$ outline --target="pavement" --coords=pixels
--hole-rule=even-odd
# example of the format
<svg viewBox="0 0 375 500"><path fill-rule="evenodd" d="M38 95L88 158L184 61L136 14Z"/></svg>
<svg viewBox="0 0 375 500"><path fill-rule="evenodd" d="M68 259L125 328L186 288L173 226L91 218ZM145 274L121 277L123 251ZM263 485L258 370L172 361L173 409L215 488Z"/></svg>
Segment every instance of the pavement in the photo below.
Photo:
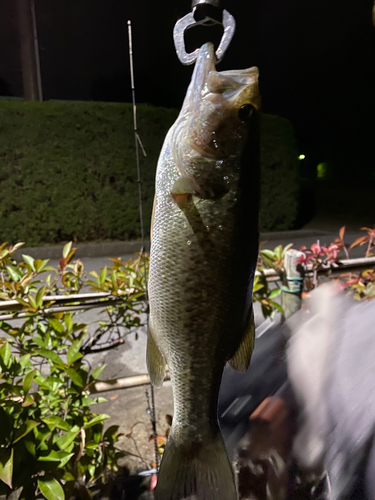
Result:
<svg viewBox="0 0 375 500"><path fill-rule="evenodd" d="M152 432L149 414L147 413L148 403L145 391L150 386L142 386L129 389L117 390L102 394L108 401L97 405L94 411L109 414L111 418L106 425L120 425L120 432L124 434L119 441L119 447L128 453L122 462L132 473L150 467L153 461L153 444L149 439ZM114 349L89 356L88 360L93 369L105 363L106 367L100 378L105 380L143 374L147 373L145 357L147 335L145 327L140 327L137 332L129 333L124 344ZM81 259L87 271L98 270L109 264L108 257L120 257L124 260L131 258L141 247L141 241L113 242L78 244L76 256ZM273 248L280 244L285 245L292 242L297 249L302 245L309 246L317 241L326 244L331 243L338 234L340 226L326 225L324 230L314 227L309 227L301 230L261 234L260 241L265 242L263 248ZM164 417L168 414L173 415L172 392L170 382L165 382L162 388L155 391L156 415L159 434L164 434L168 426ZM21 259L23 254L50 260L51 266L57 266L62 253L63 244L49 247L23 248L17 251L16 258ZM94 329L103 316L101 310L95 309L79 314L79 321L90 325L89 329ZM345 240L350 243L363 234L357 231L348 231ZM263 320L260 309L256 308L256 324L261 324ZM352 257L363 256L364 252L362 248L353 250ZM130 431L135 424L134 431Z"/></svg>
<svg viewBox="0 0 375 500"><path fill-rule="evenodd" d="M101 264L108 265L108 258L112 257L131 258L136 253L140 251L143 243L139 240L132 241L122 241L74 244L77 248L75 256L87 263L88 270L96 270L100 268ZM326 225L326 229L322 229L306 226L302 229L296 230L260 233L259 241L265 243L264 248L273 248L281 243L284 246L292 242L297 249L302 245L309 246L319 240L323 244L329 244L338 236L341 225L332 224ZM57 262L62 257L62 253L65 242L58 245L45 246L39 247L22 247L16 251L14 255L17 260L22 260L22 254L30 255L35 258L49 259ZM357 230L351 230L346 232L346 236L345 241L349 244L364 233ZM150 243L148 239L145 243L145 250L149 251L150 247Z"/></svg>

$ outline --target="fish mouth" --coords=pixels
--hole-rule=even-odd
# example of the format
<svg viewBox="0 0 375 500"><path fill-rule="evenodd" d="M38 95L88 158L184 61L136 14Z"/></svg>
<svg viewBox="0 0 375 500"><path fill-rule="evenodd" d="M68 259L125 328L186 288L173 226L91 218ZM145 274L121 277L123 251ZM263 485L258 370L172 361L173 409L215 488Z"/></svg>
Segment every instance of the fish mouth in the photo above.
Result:
<svg viewBox="0 0 375 500"><path fill-rule="evenodd" d="M240 130L244 127L238 119L238 111L243 104L247 104L258 110L260 109L260 100L258 86L259 71L256 67L240 70L234 70L219 72L215 69L216 57L213 43L207 43L201 47L194 70L190 88L188 107L189 119L188 131L189 143L194 152L205 158L215 160L222 160L231 154L233 148L229 143L236 143L245 132Z"/></svg>
<svg viewBox="0 0 375 500"><path fill-rule="evenodd" d="M258 86L258 79L259 73L257 68L250 68L243 70L237 70L218 72L215 66L217 62L213 43L208 42L200 48L189 87L177 122L173 132L171 154L180 173L186 176L189 158L198 155L207 159L217 161L223 160L235 153L241 148L241 142L246 133L244 122L238 119L238 110L245 104L253 106L256 110L260 110L260 100Z"/></svg>

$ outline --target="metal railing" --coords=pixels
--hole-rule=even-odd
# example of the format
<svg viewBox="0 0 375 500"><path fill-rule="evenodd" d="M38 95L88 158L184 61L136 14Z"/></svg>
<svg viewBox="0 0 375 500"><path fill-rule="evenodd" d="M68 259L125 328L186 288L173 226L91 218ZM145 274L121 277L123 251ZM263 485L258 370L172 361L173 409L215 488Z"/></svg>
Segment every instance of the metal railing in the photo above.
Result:
<svg viewBox="0 0 375 500"><path fill-rule="evenodd" d="M285 254L285 267L279 271L274 269L266 269L261 272L257 271L256 276L265 276L268 281L282 281L282 303L285 313L285 317L289 317L301 307L302 296L302 287L297 280L301 280L301 284L304 278L315 274L312 264L303 265L298 262L299 258L303 253L292 249ZM69 295L52 295L43 297L43 303L53 303L43 311L47 312L57 312L80 311L96 308L105 308L122 302L125 296L114 296L107 292L95 292ZM324 264L316 271L318 275L328 275L375 267L375 257L347 259L331 263ZM150 379L147 373L135 376L105 381L97 381L92 388L92 393L98 393L135 387L150 384ZM0 301L0 310L5 313L0 315L0 321L25 318L35 313L29 312L16 300ZM169 380L169 375L167 371L165 380Z"/></svg>
<svg viewBox="0 0 375 500"><path fill-rule="evenodd" d="M51 305L43 310L47 313L77 311L82 311L97 308L104 308L115 305L122 302L126 296L114 296L108 292L94 293L87 293L67 295L48 295L43 298L43 303ZM340 273L344 271L348 272L368 268L375 267L375 257L348 259L338 261L334 263L323 264L317 271L317 275L327 275ZM28 312L23 305L16 300L0 301L0 317L0 321L25 318L36 313ZM296 250L291 249L286 254L285 263L290 262L289 267L294 269L293 273L299 275L293 277L307 277L313 275L313 267L311 264L303 265L297 265L293 259L296 254ZM265 276L268 281L286 281L291 271L286 265L286 269L277 270L273 269L266 269L262 272L256 271L255 276ZM298 255L303 254L298 251ZM287 258L291 256L292 260ZM131 293L132 289L127 292Z"/></svg>

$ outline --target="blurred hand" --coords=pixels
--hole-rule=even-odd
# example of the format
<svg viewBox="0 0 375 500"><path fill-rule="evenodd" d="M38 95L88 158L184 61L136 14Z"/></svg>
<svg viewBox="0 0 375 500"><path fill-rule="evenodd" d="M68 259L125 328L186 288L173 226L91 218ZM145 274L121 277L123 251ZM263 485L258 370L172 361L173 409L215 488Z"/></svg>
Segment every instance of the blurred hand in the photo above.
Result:
<svg viewBox="0 0 375 500"><path fill-rule="evenodd" d="M299 429L293 445L294 454L300 466L313 470L327 469L331 486L331 498L335 500L348 498L353 488L357 488L359 475L365 476L362 482L368 499L375 500L375 449L373 444L375 425L375 302L355 302L338 289L334 284L321 286L311 294L306 306L287 321L291 335L287 349L288 375L294 390L300 411Z"/></svg>

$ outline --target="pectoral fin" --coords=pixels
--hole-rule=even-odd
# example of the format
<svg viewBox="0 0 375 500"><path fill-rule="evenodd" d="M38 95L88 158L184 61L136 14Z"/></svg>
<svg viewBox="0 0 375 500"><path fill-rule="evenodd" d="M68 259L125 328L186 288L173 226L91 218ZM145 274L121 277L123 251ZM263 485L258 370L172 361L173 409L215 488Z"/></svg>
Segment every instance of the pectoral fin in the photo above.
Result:
<svg viewBox="0 0 375 500"><path fill-rule="evenodd" d="M193 195L197 195L199 188L193 177L180 177L175 183L171 193L172 197L185 216L193 231L195 237L204 254L209 258L209 251L212 245L208 234L208 230L196 205L193 199Z"/></svg>
<svg viewBox="0 0 375 500"><path fill-rule="evenodd" d="M196 190L193 179L189 177L180 177L175 183L171 192L171 195L174 200L181 209L185 207L191 198L192 194L196 194Z"/></svg>
<svg viewBox="0 0 375 500"><path fill-rule="evenodd" d="M161 387L165 376L166 364L165 360L156 343L153 337L152 330L149 322L147 344L147 350L146 359L148 371L152 384L157 387Z"/></svg>
<svg viewBox="0 0 375 500"><path fill-rule="evenodd" d="M248 368L250 363L251 357L254 347L255 330L254 315L253 310L251 310L244 335L241 342L239 347L234 355L228 362L235 370L240 371L246 371Z"/></svg>

